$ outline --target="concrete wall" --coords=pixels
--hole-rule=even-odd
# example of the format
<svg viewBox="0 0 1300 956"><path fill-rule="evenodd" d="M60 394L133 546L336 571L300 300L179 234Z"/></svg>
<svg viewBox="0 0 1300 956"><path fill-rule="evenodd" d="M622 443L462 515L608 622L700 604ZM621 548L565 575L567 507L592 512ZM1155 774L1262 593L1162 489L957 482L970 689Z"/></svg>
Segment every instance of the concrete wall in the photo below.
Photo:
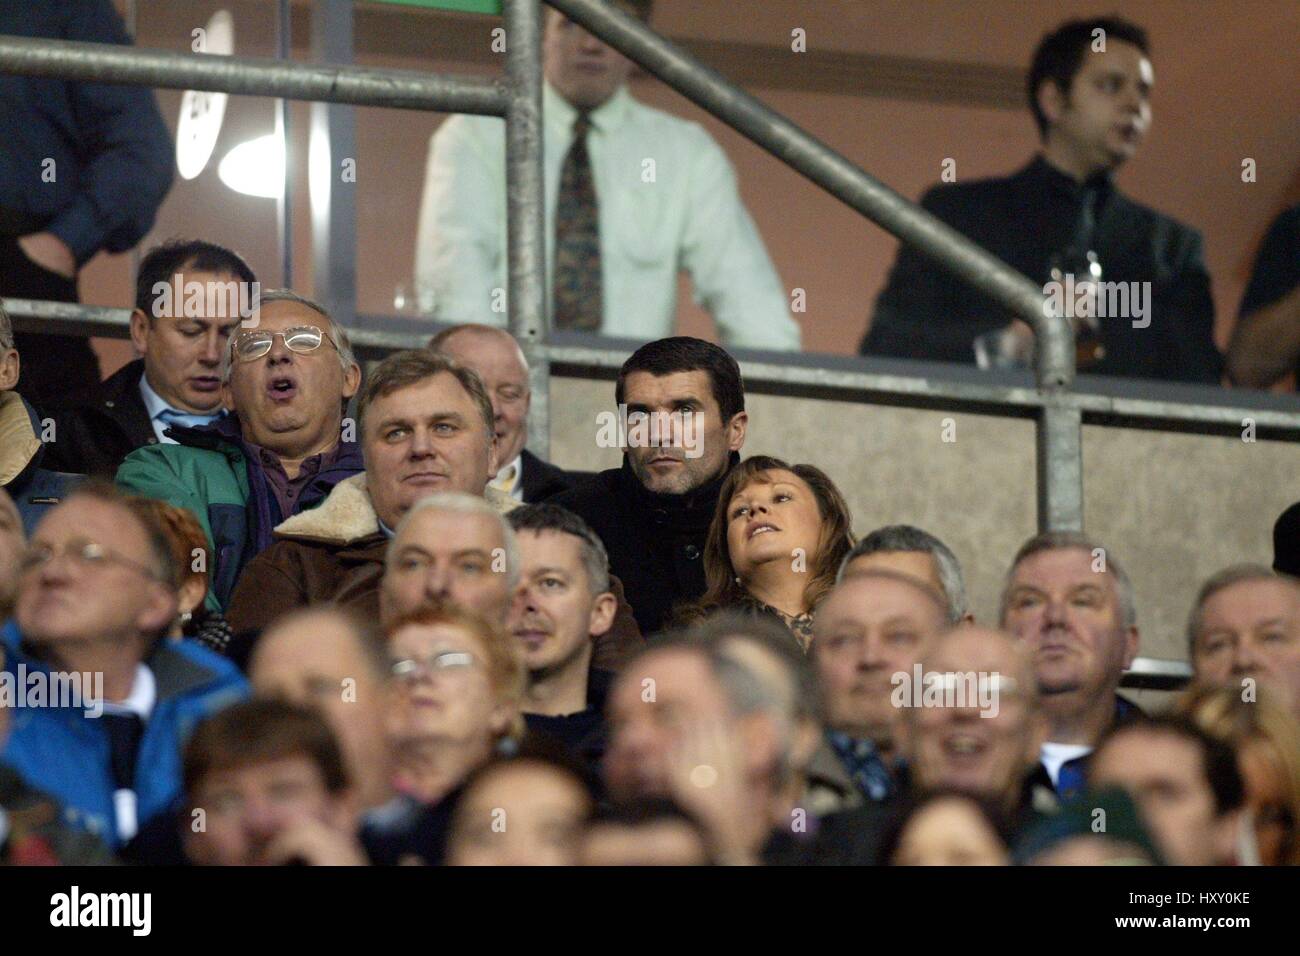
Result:
<svg viewBox="0 0 1300 956"><path fill-rule="evenodd" d="M1029 420L754 394L747 401L751 424L743 455L771 454L789 461L813 463L827 471L850 502L857 535L889 523L914 523L945 539L964 565L973 612L983 621L995 620L1002 578L1017 546L1036 531L1034 428ZM1245 561L1272 562L1271 526L1278 515L1300 496L1294 478L1300 468L1300 445L1085 425L1085 525L1126 568L1136 588L1143 656L1186 659L1183 626L1200 581L1227 564ZM613 406L613 382L560 378L552 383L552 460L564 467L587 469L617 467L619 451L596 447L596 414ZM944 442L943 419L954 418L955 442Z"/></svg>

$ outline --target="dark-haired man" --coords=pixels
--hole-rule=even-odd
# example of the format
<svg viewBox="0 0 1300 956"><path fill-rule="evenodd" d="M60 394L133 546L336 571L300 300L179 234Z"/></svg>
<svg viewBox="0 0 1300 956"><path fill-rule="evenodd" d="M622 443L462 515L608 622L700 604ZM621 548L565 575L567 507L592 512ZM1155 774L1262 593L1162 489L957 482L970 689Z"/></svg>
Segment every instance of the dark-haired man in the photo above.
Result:
<svg viewBox="0 0 1300 956"><path fill-rule="evenodd" d="M144 445L176 442L166 431L174 425L197 426L210 424L223 414L221 363L229 336L240 326L239 302L251 302L257 278L243 259L234 251L200 240L177 240L155 247L141 260L136 281L135 302L130 321L131 341L140 358L126 364L89 394L64 405L50 404L56 427L53 441L49 442L49 466L65 471L113 478L125 455Z"/></svg>
<svg viewBox="0 0 1300 956"><path fill-rule="evenodd" d="M1080 349L1082 371L1098 374L1218 384L1224 362L1213 341L1213 305L1198 232L1125 197L1111 183L1112 173L1135 154L1150 126L1153 73L1145 30L1118 17L1067 22L1040 42L1028 76L1028 100L1042 139L1042 153L1012 177L936 186L921 199L924 208L1045 288L1059 291L1073 317L1092 312L1099 323L1098 337ZM946 272L915 248L904 245L901 250L860 349L861 353L972 364L976 359L975 339L1001 331L995 351L1026 360L1032 348L1031 328L992 300ZM1100 278L1104 286L1096 299L1078 293L1084 279Z"/></svg>
<svg viewBox="0 0 1300 956"><path fill-rule="evenodd" d="M1090 777L1094 788L1119 787L1128 792L1138 806L1166 861L1172 865L1205 866L1235 863L1236 838L1246 794L1235 754L1229 745L1214 738L1184 718L1167 716L1156 718L1140 718L1115 729L1100 742L1091 762Z"/></svg>
<svg viewBox="0 0 1300 956"><path fill-rule="evenodd" d="M113 848L133 838L140 827L171 809L181 790L180 749L196 721L246 694L246 684L233 665L192 641L172 642L163 638L177 614L172 551L164 530L128 505L111 486L88 482L40 521L21 560L14 617L0 634L15 671L25 669L27 683L66 688L55 700L30 697L13 712L13 733L1 758L34 786L63 803L68 822L97 834Z"/></svg>
<svg viewBox="0 0 1300 956"><path fill-rule="evenodd" d="M604 705L612 674L591 668L593 646L613 625L617 601L611 590L608 559L602 543L581 518L555 505L543 504L517 508L506 517L515 531L522 570L507 624L521 648L528 674L523 710L528 727L558 739L596 770L603 755L605 744Z"/></svg>
<svg viewBox="0 0 1300 956"><path fill-rule="evenodd" d="M698 599L706 590L702 554L723 479L738 459L748 424L742 379L735 359L718 346L691 337L673 337L645 344L625 362L618 376L615 395L620 421L628 425L620 437L624 453L623 467L600 472L592 481L555 497L552 502L575 512L591 526L606 545L612 572L621 580L642 634L650 635L662 630L675 603Z"/></svg>

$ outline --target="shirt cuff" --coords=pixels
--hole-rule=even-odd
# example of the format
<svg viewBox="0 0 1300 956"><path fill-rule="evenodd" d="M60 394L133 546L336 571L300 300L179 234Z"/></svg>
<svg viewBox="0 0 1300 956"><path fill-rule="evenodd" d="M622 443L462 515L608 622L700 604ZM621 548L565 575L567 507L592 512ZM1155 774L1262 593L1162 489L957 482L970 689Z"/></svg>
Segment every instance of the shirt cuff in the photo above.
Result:
<svg viewBox="0 0 1300 956"><path fill-rule="evenodd" d="M102 227L93 205L88 199L80 198L58 215L45 230L54 235L67 245L72 252L79 268L99 251L106 237L106 232Z"/></svg>

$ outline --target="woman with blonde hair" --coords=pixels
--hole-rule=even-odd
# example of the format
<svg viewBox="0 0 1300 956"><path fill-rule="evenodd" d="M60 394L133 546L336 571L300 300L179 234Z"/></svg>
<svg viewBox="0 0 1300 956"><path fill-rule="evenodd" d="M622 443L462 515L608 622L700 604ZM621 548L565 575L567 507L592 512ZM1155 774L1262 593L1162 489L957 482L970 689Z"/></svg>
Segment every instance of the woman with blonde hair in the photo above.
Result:
<svg viewBox="0 0 1300 956"><path fill-rule="evenodd" d="M833 588L840 563L853 545L850 513L845 499L825 472L809 464L790 464L770 456L753 456L731 469L720 490L718 504L706 540L704 555L706 594L679 616L683 622L692 622L718 609L727 608L775 615L793 632L806 652L811 642L813 614L818 603Z"/></svg>
<svg viewBox="0 0 1300 956"><path fill-rule="evenodd" d="M1300 863L1300 733L1300 724L1284 705L1264 689L1257 689L1249 696L1241 689L1198 686L1188 691L1178 703L1177 709L1212 735L1234 747L1245 787L1259 860L1262 865L1292 865Z"/></svg>

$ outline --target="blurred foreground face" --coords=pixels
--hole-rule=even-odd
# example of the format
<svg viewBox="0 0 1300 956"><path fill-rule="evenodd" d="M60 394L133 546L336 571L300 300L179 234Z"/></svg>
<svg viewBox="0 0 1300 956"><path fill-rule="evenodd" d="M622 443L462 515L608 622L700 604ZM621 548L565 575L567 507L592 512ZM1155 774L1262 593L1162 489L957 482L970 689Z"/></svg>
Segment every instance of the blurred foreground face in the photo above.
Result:
<svg viewBox="0 0 1300 956"><path fill-rule="evenodd" d="M85 496L74 496L46 514L33 532L28 553L45 558L28 564L20 576L15 616L26 639L46 646L95 640L132 638L162 629L175 615L176 592L156 580L157 566L144 528L124 507Z"/></svg>
<svg viewBox="0 0 1300 956"><path fill-rule="evenodd" d="M607 822L594 823L588 828L582 848L582 864L589 866L702 866L710 863L707 847L698 829L685 820L666 818L635 825Z"/></svg>
<svg viewBox="0 0 1300 956"><path fill-rule="evenodd" d="M822 604L815 621L813 656L825 694L829 728L892 743L900 713L891 701L894 673L912 674L915 664L945 623L944 613L932 598L906 582L882 576L847 576Z"/></svg>
<svg viewBox="0 0 1300 956"><path fill-rule="evenodd" d="M1205 683L1242 689L1245 679L1252 679L1277 691L1300 716L1300 588L1288 580L1253 580L1240 582L1219 590L1204 603L1193 649L1193 663L1198 679Z"/></svg>
<svg viewBox="0 0 1300 956"><path fill-rule="evenodd" d="M396 689L391 716L390 730L397 739L435 739L469 747L480 745L490 747L492 741L506 730L512 715L498 703L490 680L485 649L473 635L458 627L446 624L430 626L411 624L392 634L389 647L392 661L405 663L406 674L393 677Z"/></svg>
<svg viewBox="0 0 1300 956"><path fill-rule="evenodd" d="M1258 738L1246 742L1239 751L1239 765L1254 826L1256 840L1261 864L1268 866L1286 865L1295 862L1300 834L1291 795L1288 791L1286 766L1272 743Z"/></svg>
<svg viewBox="0 0 1300 956"><path fill-rule="evenodd" d="M611 795L617 802L642 796L669 796L669 761L686 728L708 722L731 724L728 702L702 654L682 648L668 648L641 656L633 665L623 671L611 692L608 704L609 742L605 759L606 782Z"/></svg>
<svg viewBox="0 0 1300 956"><path fill-rule="evenodd" d="M478 779L458 804L449 840L448 861L451 865L563 866L578 864L583 823L590 810L590 799L579 784L566 773L536 761L500 765Z"/></svg>
<svg viewBox="0 0 1300 956"><path fill-rule="evenodd" d="M1045 695L1079 692L1088 696L1102 693L1115 685L1137 651L1137 634L1124 626L1115 579L1109 572L1093 570L1095 560L1090 552L1076 547L1036 552L1023 560L1014 570L1006 610L1005 628L1024 642L1032 654L1040 691Z"/></svg>
<svg viewBox="0 0 1300 956"><path fill-rule="evenodd" d="M385 745L383 716L386 688L375 668L365 657L348 623L335 614L325 612L294 616L266 631L258 642L248 672L256 695L277 697L320 710L339 742L355 781L364 782L368 776L362 769L382 760Z"/></svg>
<svg viewBox="0 0 1300 956"><path fill-rule="evenodd" d="M935 799L915 813L905 827L892 863L905 866L984 866L1009 864L1007 848L976 806L960 798Z"/></svg>
<svg viewBox="0 0 1300 956"><path fill-rule="evenodd" d="M436 508L427 508L418 512L405 524L390 544L380 593L381 613L387 619L412 611L425 602L450 602L477 612L495 624L504 624L511 597L508 575L504 567L505 542L500 524L489 515L476 513L465 514Z"/></svg>
<svg viewBox="0 0 1300 956"><path fill-rule="evenodd" d="M1154 861L1143 847L1096 834L1089 834L1070 838L1039 854L1030 861L1030 865L1057 866L1154 865Z"/></svg>
<svg viewBox="0 0 1300 956"><path fill-rule="evenodd" d="M1045 730L1023 688L1033 678L1019 650L1004 634L966 627L943 637L923 659L924 671L998 676L997 715L984 717L979 706L932 706L911 708L907 711L915 779L922 789L954 789L1010 805L1017 799L1025 776L1036 762Z"/></svg>
<svg viewBox="0 0 1300 956"><path fill-rule="evenodd" d="M1204 866L1223 863L1223 836L1201 751L1196 742L1171 733L1154 733L1135 729L1117 734L1092 758L1089 773L1089 784L1099 789L1114 785L1125 789L1137 804L1166 860L1172 865Z"/></svg>
<svg viewBox="0 0 1300 956"><path fill-rule="evenodd" d="M192 833L192 827L185 826L186 853L193 862L203 865L279 865L292 861L281 857L276 846L277 839L293 830L316 827L338 830L350 830L352 818L346 798L329 794L318 766L307 756L291 756L227 770L214 770L206 775L191 798L192 807L204 810L205 830Z"/></svg>

